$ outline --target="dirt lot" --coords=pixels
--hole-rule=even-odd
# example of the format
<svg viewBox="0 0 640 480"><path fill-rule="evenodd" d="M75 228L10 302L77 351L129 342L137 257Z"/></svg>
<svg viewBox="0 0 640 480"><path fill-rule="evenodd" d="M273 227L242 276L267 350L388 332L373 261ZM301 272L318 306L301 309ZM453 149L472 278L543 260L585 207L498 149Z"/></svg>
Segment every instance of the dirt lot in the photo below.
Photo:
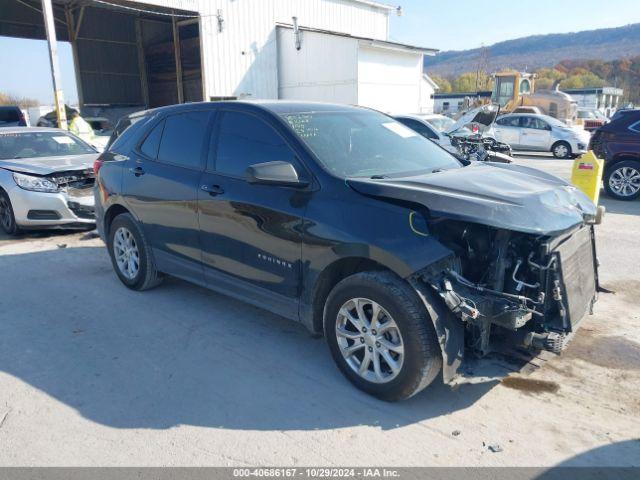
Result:
<svg viewBox="0 0 640 480"><path fill-rule="evenodd" d="M118 284L101 241L83 233L30 235L17 240L0 239L0 465L489 465L640 465L640 314L636 304L640 290L640 201L628 203L603 200L609 212L598 232L602 284L614 293L602 294L594 316L588 317L562 357L546 356L505 381L505 362L498 357L474 369L478 381L452 389L437 383L411 400L396 404L382 403L352 388L333 365L323 340L312 339L302 326L187 283L171 279L158 289L144 293L131 292ZM539 157L519 161L568 176L571 162Z"/></svg>

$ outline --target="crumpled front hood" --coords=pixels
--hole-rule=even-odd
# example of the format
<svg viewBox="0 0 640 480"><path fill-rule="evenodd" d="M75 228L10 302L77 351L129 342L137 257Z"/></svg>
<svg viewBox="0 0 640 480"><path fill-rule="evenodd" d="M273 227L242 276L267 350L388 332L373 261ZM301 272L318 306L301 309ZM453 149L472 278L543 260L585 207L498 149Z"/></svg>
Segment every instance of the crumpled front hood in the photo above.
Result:
<svg viewBox="0 0 640 480"><path fill-rule="evenodd" d="M376 197L401 200L423 205L434 215L527 233L546 235L558 234L584 222L586 217L593 217L596 213L596 207L584 193L557 177L532 168L511 164L475 163L467 167L448 170L433 174L389 179L350 179L346 182L358 192Z"/></svg>
<svg viewBox="0 0 640 480"><path fill-rule="evenodd" d="M6 169L11 171L39 175L47 175L56 172L75 170L81 170L93 168L93 162L98 156L97 152L96 154L90 154L71 156L41 157L42 158L25 158L13 160L0 160L0 168Z"/></svg>

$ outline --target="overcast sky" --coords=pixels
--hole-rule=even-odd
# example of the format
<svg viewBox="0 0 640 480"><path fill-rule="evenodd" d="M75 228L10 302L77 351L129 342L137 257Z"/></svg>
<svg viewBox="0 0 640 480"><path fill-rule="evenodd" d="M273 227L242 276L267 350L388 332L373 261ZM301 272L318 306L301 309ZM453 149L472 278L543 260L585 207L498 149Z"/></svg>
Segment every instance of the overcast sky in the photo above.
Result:
<svg viewBox="0 0 640 480"><path fill-rule="evenodd" d="M446 50L456 50L474 48L509 39L537 34L558 33L619 26L640 22L640 0L468 0L441 1L426 0L380 0L385 3L403 5L403 15L399 17L393 14L391 20L391 39L400 42ZM48 56L45 42L0 37L0 90L23 96L36 98L47 104L52 103L51 85ZM65 99L77 102L73 65L70 46L61 41L59 49Z"/></svg>

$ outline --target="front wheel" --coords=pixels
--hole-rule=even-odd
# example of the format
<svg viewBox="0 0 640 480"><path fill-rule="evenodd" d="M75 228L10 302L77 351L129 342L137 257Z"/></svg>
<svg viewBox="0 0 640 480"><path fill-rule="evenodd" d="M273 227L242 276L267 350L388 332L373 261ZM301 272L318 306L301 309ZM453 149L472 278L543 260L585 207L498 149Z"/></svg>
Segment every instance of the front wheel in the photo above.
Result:
<svg viewBox="0 0 640 480"><path fill-rule="evenodd" d="M21 231L16 223L14 212L12 207L11 202L8 196L4 191L0 191L0 226L5 233L9 235L15 235Z"/></svg>
<svg viewBox="0 0 640 480"><path fill-rule="evenodd" d="M632 200L640 196L640 162L632 160L625 160L615 164L606 171L604 177L604 187L607 194L614 199L623 200Z"/></svg>
<svg viewBox="0 0 640 480"><path fill-rule="evenodd" d="M570 144L564 141L560 141L555 143L552 147L551 152L555 158L564 159L570 158L572 155L572 150Z"/></svg>
<svg viewBox="0 0 640 480"><path fill-rule="evenodd" d="M409 285L389 272L364 272L347 277L336 285L327 299L324 312L324 329L333 359L344 375L358 388L383 400L396 401L411 397L429 385L436 377L442 366L442 359L434 328L421 301Z"/></svg>

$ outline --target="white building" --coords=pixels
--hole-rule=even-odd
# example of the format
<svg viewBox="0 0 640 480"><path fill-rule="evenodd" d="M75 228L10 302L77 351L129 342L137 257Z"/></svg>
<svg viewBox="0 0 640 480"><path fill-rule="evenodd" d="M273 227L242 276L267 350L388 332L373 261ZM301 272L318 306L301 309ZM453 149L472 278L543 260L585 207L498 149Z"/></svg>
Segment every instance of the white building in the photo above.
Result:
<svg viewBox="0 0 640 480"><path fill-rule="evenodd" d="M396 8L371 0L105 0L96 1L53 0L58 39L72 42L80 104L94 115L112 109L152 107L182 102L236 98L320 100L364 105L387 111L420 111L424 102L422 91L423 54L434 55L436 50L389 42L389 15L395 14ZM0 0L0 34L26 38L44 38L42 15L18 0Z"/></svg>
<svg viewBox="0 0 640 480"><path fill-rule="evenodd" d="M431 114L435 113L434 111L435 103L434 96L439 87L427 74L422 74L421 85L420 102L419 113L424 113Z"/></svg>
<svg viewBox="0 0 640 480"><path fill-rule="evenodd" d="M623 89L612 87L592 87L588 88L564 89L562 91L570 95L578 104L578 108L597 109L608 117L610 117L614 114L618 107L623 95Z"/></svg>
<svg viewBox="0 0 640 480"><path fill-rule="evenodd" d="M459 112L467 109L470 105L487 103L490 101L492 92L490 91L478 91L476 92L463 92L435 93L433 94L434 100L434 113L451 116L455 116Z"/></svg>

